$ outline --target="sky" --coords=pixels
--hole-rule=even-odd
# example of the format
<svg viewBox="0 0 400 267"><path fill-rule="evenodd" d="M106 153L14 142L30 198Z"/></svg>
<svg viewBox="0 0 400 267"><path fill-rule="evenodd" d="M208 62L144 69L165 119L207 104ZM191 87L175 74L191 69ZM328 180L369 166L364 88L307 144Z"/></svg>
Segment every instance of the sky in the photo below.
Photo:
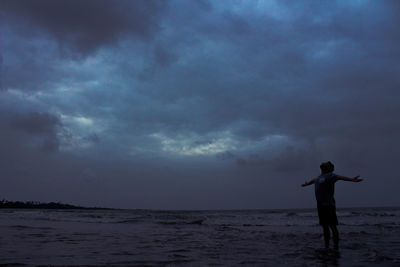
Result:
<svg viewBox="0 0 400 267"><path fill-rule="evenodd" d="M330 160L335 164L335 173L351 177L358 175L365 179L362 183L337 182L335 196L338 207L400 206L400 174L394 168L398 165L400 146L400 3L396 1L255 1L97 0L35 0L1 0L0 9L0 198L11 200L57 201L80 205L140 209L256 209L311 208L316 206L313 186L301 188L302 182L319 176L319 163Z"/></svg>

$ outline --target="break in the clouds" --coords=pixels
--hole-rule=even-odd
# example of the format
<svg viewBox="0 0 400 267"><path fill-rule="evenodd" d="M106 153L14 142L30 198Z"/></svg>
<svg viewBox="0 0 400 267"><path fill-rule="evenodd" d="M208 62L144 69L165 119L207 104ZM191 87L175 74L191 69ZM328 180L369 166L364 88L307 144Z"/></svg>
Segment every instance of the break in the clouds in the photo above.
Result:
<svg viewBox="0 0 400 267"><path fill-rule="evenodd" d="M53 1L0 1L0 51L1 195L9 199L58 200L82 204L137 208L255 208L304 207L313 205L312 192L301 190L299 186L303 181L317 175L320 161L330 160L336 163L338 174L363 176L366 182L356 188L347 184L338 186L338 204L345 206L370 205L398 205L400 200L395 191L399 184L395 167L398 156L400 126L398 119L399 114L400 59L399 4L395 1L334 1L330 2L282 1Z"/></svg>

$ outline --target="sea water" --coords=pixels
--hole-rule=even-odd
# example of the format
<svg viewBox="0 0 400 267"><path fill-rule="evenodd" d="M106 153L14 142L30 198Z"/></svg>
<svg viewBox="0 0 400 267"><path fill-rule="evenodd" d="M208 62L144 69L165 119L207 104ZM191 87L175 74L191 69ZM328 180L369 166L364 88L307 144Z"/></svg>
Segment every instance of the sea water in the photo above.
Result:
<svg viewBox="0 0 400 267"><path fill-rule="evenodd" d="M205 266L213 265L222 266L376 266L400 266L400 208L352 208L350 209L338 209L340 240L340 248L338 252L332 249L324 249L322 232L315 209L277 210L182 211L130 210L26 210L6 209L0 210L0 265L5 266L23 265L32 266L40 265L51 266Z"/></svg>

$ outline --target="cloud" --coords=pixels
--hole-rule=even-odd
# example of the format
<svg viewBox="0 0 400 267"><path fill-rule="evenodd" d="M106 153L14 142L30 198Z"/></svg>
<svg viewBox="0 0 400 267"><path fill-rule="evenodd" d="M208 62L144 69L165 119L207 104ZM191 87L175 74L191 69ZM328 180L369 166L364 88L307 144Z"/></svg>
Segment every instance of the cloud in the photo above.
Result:
<svg viewBox="0 0 400 267"><path fill-rule="evenodd" d="M171 1L167 3L155 1L39 1L34 4L28 1L1 1L1 9L0 41L3 60L1 76L4 90L0 92L1 144L13 153L13 159L24 158L24 170L19 173L61 177L55 184L59 186L70 183L70 189L92 190L69 177L87 177L97 191L86 196L95 198L110 189L115 203L121 204L125 198L148 206L198 205L202 203L252 207L267 200L290 206L289 198L282 199L278 190L284 188L291 196L301 198L300 193L286 183L317 174L320 161L332 160L344 175L361 170L371 176L379 174L391 187L397 184L389 167L395 163L400 126L397 122L400 111L398 101L400 38L396 31L399 19L394 2L373 3L368 1L319 3L235 1L228 4L215 1ZM50 157L55 168L51 171L43 167ZM37 167L26 163L37 157ZM45 154L45 149L59 152ZM379 184L371 181L370 189ZM2 157L7 159L8 153L2 152Z"/></svg>
<svg viewBox="0 0 400 267"><path fill-rule="evenodd" d="M159 27L157 23L160 12L165 6L164 2L151 0L141 1L123 1L91 0L85 1L71 0L73 1L64 0L55 2L50 0L29 1L1 1L0 5L2 12L4 22L4 16L10 24L15 23L19 28L21 33L28 37L42 32L53 38L59 43L60 47L70 49L83 55L90 54L105 45L111 45L115 43L123 36L136 37L142 39L150 38ZM27 29L21 30L21 28L28 26Z"/></svg>
<svg viewBox="0 0 400 267"><path fill-rule="evenodd" d="M100 142L100 139L98 135L94 133L90 134L84 137L83 140L94 143L96 143Z"/></svg>
<svg viewBox="0 0 400 267"><path fill-rule="evenodd" d="M11 130L19 131L20 132L25 133L24 142L28 144L30 140L34 143L38 141L40 142L43 149L47 151L57 151L59 146L59 142L57 134L57 128L62 126L59 118L51 114L45 113L33 112L25 114L14 114L8 117L8 125Z"/></svg>
<svg viewBox="0 0 400 267"><path fill-rule="evenodd" d="M235 157L235 156L232 152L228 151L224 151L224 152L217 153L216 155L217 159L223 160L227 160L234 159Z"/></svg>
<svg viewBox="0 0 400 267"><path fill-rule="evenodd" d="M45 113L34 112L26 114L16 114L9 119L9 124L12 128L23 131L30 134L44 134L53 133L56 126L60 126L60 120L56 116Z"/></svg>
<svg viewBox="0 0 400 267"><path fill-rule="evenodd" d="M141 72L153 72L152 68L168 66L176 59L176 55L170 51L168 45L162 40L158 40L156 34L162 30L162 19L168 7L166 2L157 0L141 1L128 1L124 0L116 2L106 0L92 1L57 1L41 0L33 2L24 0L18 2L5 0L0 3L0 18L2 22L0 28L0 53L3 59L0 65L0 81L2 90L14 89L28 91L34 91L53 90L61 84L75 84L77 80L85 81L93 79L93 75L85 71L73 69L71 65L83 66L87 60L97 56L102 50L111 51L115 48L127 47L124 52L142 47L144 51L138 51L145 60L152 61L146 66L141 66Z"/></svg>
<svg viewBox="0 0 400 267"><path fill-rule="evenodd" d="M1 52L0 53L0 91L3 90L3 58Z"/></svg>

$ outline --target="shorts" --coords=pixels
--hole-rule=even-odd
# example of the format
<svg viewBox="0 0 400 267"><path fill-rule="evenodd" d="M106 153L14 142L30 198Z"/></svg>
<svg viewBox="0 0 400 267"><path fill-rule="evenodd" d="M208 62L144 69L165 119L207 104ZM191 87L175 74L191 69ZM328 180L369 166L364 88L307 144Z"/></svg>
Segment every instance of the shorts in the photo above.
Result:
<svg viewBox="0 0 400 267"><path fill-rule="evenodd" d="M338 220L336 214L336 207L331 205L327 206L322 205L318 205L318 209L319 223L321 225L338 225Z"/></svg>

